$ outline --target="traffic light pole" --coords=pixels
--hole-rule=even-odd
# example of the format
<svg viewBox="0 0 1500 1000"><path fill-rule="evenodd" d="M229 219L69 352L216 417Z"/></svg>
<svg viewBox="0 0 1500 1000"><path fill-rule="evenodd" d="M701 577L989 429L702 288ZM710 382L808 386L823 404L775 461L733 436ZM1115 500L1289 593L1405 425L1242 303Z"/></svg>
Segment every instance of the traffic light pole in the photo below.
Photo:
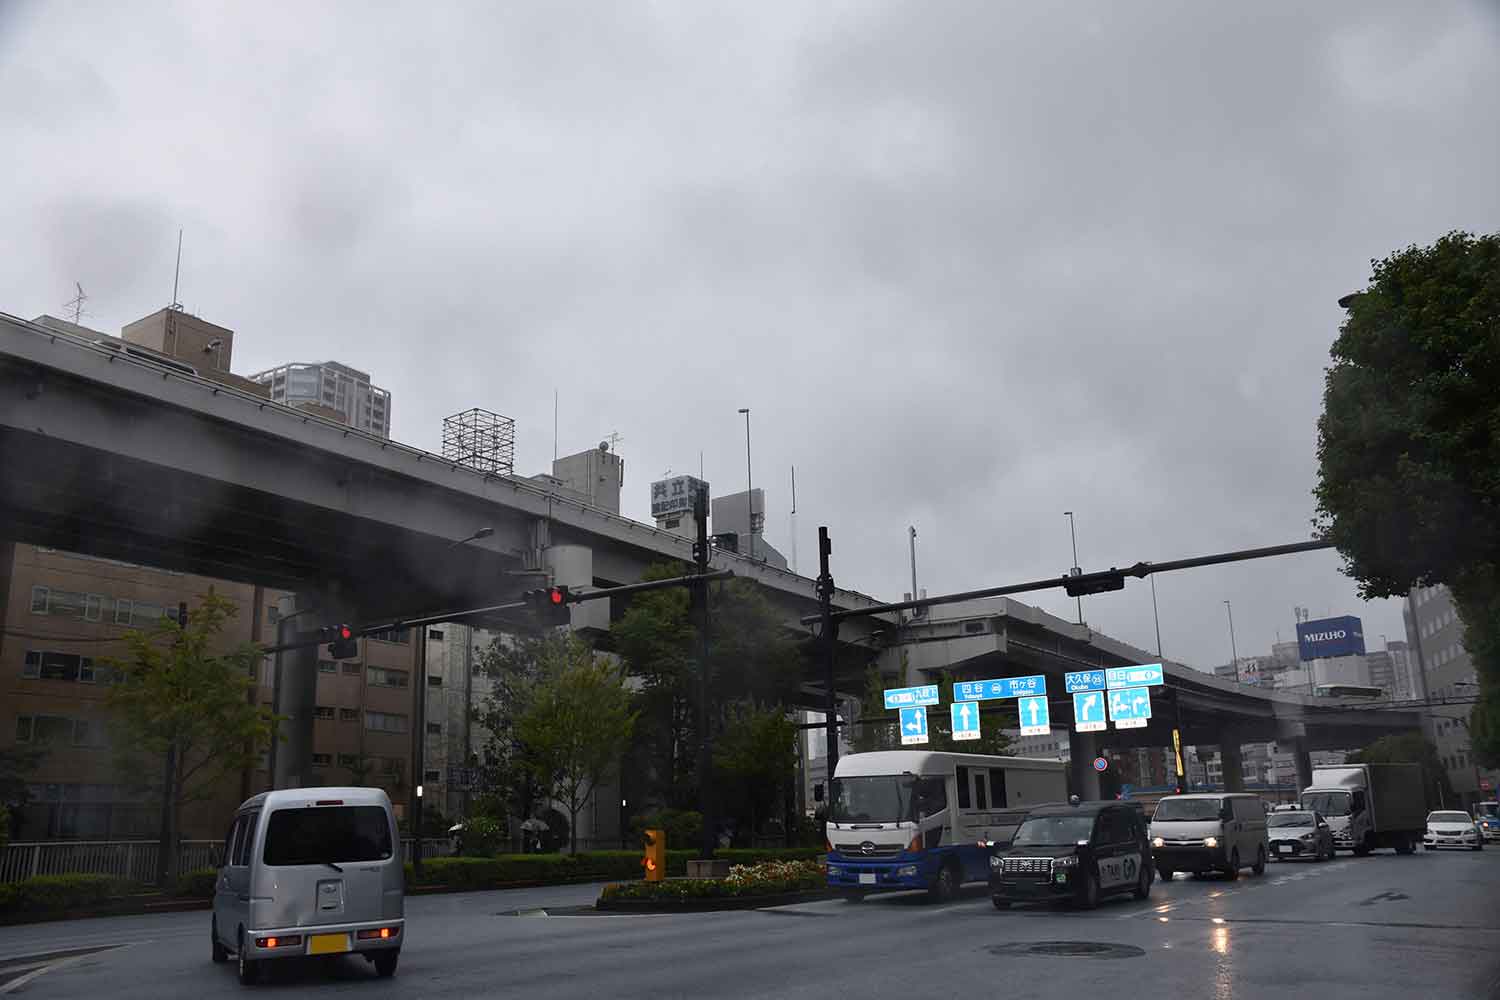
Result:
<svg viewBox="0 0 1500 1000"><path fill-rule="evenodd" d="M697 573L693 585L693 597L700 616L699 685L699 704L698 709L700 745L699 768L699 794L702 822L700 857L705 861L713 859L717 842L717 821L713 783L713 766L711 732L712 724L709 700L710 646L710 614L708 518L707 486L700 486L694 494L693 509L696 525L694 552Z"/></svg>
<svg viewBox="0 0 1500 1000"><path fill-rule="evenodd" d="M831 603L834 586L829 564L831 545L827 526L819 526L820 575L817 579L817 590L819 599L825 692L826 749L827 765L826 783L830 791L839 755L836 691L834 685L837 627L832 611ZM831 805L831 797L826 799Z"/></svg>

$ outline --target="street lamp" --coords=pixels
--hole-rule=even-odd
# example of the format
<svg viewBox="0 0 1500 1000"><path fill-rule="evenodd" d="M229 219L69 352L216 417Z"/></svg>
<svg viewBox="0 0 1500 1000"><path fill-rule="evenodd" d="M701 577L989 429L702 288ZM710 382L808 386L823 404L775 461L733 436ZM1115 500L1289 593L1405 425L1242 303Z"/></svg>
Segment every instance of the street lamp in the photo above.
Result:
<svg viewBox="0 0 1500 1000"><path fill-rule="evenodd" d="M1158 659L1162 659L1162 646L1159 621L1155 583L1154 582L1155 578L1154 574L1149 577L1151 588L1153 607L1153 617L1155 626L1157 645L1157 655Z"/></svg>
<svg viewBox="0 0 1500 1000"><path fill-rule="evenodd" d="M1071 574L1077 576L1081 574L1081 569L1078 563L1074 512L1065 510L1064 514L1070 521L1070 536L1072 541L1073 563ZM1081 606L1081 595L1076 598L1077 602L1077 610L1078 624L1083 625Z"/></svg>
<svg viewBox="0 0 1500 1000"><path fill-rule="evenodd" d="M1224 600L1223 603L1225 605L1228 616L1230 638L1235 678L1237 684L1240 680L1240 677L1232 614L1232 606L1230 600Z"/></svg>
<svg viewBox="0 0 1500 1000"><path fill-rule="evenodd" d="M486 526L478 529L468 537L451 542L447 547L450 549L466 543L491 537L494 533L493 527Z"/></svg>
<svg viewBox="0 0 1500 1000"><path fill-rule="evenodd" d="M755 557L755 528L753 502L753 491L751 457L750 426L750 408L739 408L738 413L745 415L746 458L747 462L747 499L748 523L750 539L750 551L749 555L752 561Z"/></svg>

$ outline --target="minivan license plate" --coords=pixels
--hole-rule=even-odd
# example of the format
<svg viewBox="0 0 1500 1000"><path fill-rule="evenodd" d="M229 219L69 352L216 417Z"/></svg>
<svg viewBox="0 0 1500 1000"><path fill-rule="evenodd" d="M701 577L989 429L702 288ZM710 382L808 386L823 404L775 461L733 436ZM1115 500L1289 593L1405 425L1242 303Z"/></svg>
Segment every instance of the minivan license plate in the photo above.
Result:
<svg viewBox="0 0 1500 1000"><path fill-rule="evenodd" d="M330 934L314 935L309 938L309 945L308 954L312 955L342 953L350 950L348 933Z"/></svg>
<svg viewBox="0 0 1500 1000"><path fill-rule="evenodd" d="M860 873L859 878L859 883L871 885L876 884L876 873Z"/></svg>

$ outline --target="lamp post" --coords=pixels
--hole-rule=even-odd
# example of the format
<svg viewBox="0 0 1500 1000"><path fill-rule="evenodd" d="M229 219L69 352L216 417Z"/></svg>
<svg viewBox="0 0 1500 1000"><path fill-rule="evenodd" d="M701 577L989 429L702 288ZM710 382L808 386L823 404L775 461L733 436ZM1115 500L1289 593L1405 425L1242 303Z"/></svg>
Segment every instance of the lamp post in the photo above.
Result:
<svg viewBox="0 0 1500 1000"><path fill-rule="evenodd" d="M1159 659L1162 658L1162 646L1159 621L1155 583L1155 577L1154 574L1149 577L1151 586L1152 599L1153 605L1153 616L1155 627L1157 646L1156 652Z"/></svg>
<svg viewBox="0 0 1500 1000"><path fill-rule="evenodd" d="M1232 613L1232 606L1230 601L1224 599L1223 603L1227 611L1235 680L1239 683L1240 677Z"/></svg>
<svg viewBox="0 0 1500 1000"><path fill-rule="evenodd" d="M1073 562L1071 573L1076 576L1081 574L1081 569L1078 563L1074 512L1065 510L1064 514L1070 521L1070 535L1072 542ZM1081 606L1081 596L1077 596L1077 610L1078 624L1083 625Z"/></svg>
<svg viewBox="0 0 1500 1000"><path fill-rule="evenodd" d="M745 415L745 430L747 473L747 499L748 525L750 537L750 549L749 556L753 561L755 557L755 532L751 454L750 427L750 408L739 408L738 413Z"/></svg>

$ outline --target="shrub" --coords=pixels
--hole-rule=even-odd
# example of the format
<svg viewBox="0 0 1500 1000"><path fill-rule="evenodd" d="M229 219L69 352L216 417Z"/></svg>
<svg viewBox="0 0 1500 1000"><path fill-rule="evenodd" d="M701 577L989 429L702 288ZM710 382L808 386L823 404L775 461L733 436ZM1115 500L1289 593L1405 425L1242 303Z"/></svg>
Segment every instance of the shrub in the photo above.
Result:
<svg viewBox="0 0 1500 1000"><path fill-rule="evenodd" d="M408 864L406 868L407 885L443 885L455 888L482 889L520 882L549 884L573 881L600 881L616 879L639 879L643 872L641 851L589 851L573 855L551 854L511 854L492 857L445 857L426 860L419 879ZM736 865L750 865L771 861L811 861L820 854L814 849L768 850L719 850L715 856ZM668 851L667 875L678 876L685 874L687 861L698 856L694 850Z"/></svg>
<svg viewBox="0 0 1500 1000"><path fill-rule="evenodd" d="M91 874L37 876L20 882L0 886L0 913L50 911L60 911L97 905L139 889L136 883L111 876Z"/></svg>
<svg viewBox="0 0 1500 1000"><path fill-rule="evenodd" d="M668 848L697 849L702 833L702 814L696 811L667 808L632 818L630 831L638 837L647 829L661 829L666 831Z"/></svg>
<svg viewBox="0 0 1500 1000"><path fill-rule="evenodd" d="M172 894L178 897L200 899L210 899L214 897L217 880L217 871L212 868L200 868L185 873L179 876L173 888Z"/></svg>
<svg viewBox="0 0 1500 1000"><path fill-rule="evenodd" d="M492 816L475 816L465 822L461 835L462 854L466 856L495 856L505 844L506 838L505 823Z"/></svg>
<svg viewBox="0 0 1500 1000"><path fill-rule="evenodd" d="M635 882L607 885L601 893L600 900L683 900L774 895L823 888L826 884L826 870L820 862L803 860L799 861L776 861L755 865L732 866L727 879L673 879L657 882Z"/></svg>

